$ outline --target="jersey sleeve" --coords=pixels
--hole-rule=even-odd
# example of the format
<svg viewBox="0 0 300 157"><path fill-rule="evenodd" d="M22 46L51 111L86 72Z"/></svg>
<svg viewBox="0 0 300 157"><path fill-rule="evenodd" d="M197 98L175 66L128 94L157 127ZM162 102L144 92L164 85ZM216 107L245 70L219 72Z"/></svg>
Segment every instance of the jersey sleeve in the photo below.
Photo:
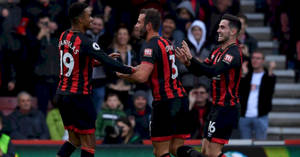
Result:
<svg viewBox="0 0 300 157"><path fill-rule="evenodd" d="M213 77L221 74L229 70L229 69L241 66L241 57L238 48L231 48L221 57L219 62L217 64L211 65L207 65L209 64L199 62L197 59L193 58L191 60L191 65L188 67L189 71L198 76L205 75L209 77Z"/></svg>
<svg viewBox="0 0 300 157"><path fill-rule="evenodd" d="M88 55L95 59L99 61L105 66L109 67L111 70L120 72L125 74L129 74L133 73L133 69L127 66L125 66L119 62L113 59L106 54L100 47L96 42L88 41L87 40L85 44L85 48L84 52L88 53L86 54Z"/></svg>
<svg viewBox="0 0 300 157"><path fill-rule="evenodd" d="M154 64L156 60L156 57L158 49L157 47L149 43L150 44L147 44L141 52L140 57L141 55L141 62L146 62Z"/></svg>

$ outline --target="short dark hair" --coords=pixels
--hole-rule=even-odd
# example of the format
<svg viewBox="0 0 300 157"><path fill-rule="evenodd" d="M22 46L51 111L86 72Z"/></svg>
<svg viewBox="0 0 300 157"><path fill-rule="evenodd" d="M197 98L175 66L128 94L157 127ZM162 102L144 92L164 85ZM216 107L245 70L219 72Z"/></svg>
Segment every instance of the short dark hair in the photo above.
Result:
<svg viewBox="0 0 300 157"><path fill-rule="evenodd" d="M248 23L248 19L246 15L242 13L240 13L236 16L239 18L244 19L245 23L247 24Z"/></svg>
<svg viewBox="0 0 300 157"><path fill-rule="evenodd" d="M262 55L264 60L265 58L265 54L263 52L259 51L254 51L251 56L253 56L254 53L257 53Z"/></svg>
<svg viewBox="0 0 300 157"><path fill-rule="evenodd" d="M202 83L199 83L195 85L193 89L194 89L204 88L208 94L209 90L208 86Z"/></svg>
<svg viewBox="0 0 300 157"><path fill-rule="evenodd" d="M241 29L241 23L238 17L235 16L230 14L224 14L221 19L222 20L228 20L229 22L229 27L232 28L236 28L237 30L237 35L238 35Z"/></svg>
<svg viewBox="0 0 300 157"><path fill-rule="evenodd" d="M147 9L142 9L140 13L141 14L145 14L145 20L144 24L147 25L145 24L151 23L154 31L158 32L159 30L160 25L161 21L161 16L160 12L157 9L151 8Z"/></svg>
<svg viewBox="0 0 300 157"><path fill-rule="evenodd" d="M85 3L75 2L74 4L73 2L69 8L69 18L71 22L72 23L73 23L77 22L78 18L79 17L83 14L84 10L85 9L89 6Z"/></svg>

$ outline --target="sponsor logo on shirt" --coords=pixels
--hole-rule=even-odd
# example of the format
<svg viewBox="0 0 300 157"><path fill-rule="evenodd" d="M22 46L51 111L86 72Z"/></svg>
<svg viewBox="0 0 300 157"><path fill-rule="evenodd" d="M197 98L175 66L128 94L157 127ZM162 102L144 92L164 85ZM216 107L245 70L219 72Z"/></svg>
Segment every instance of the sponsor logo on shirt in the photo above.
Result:
<svg viewBox="0 0 300 157"><path fill-rule="evenodd" d="M144 56L147 57L152 57L152 49L148 48L147 47L144 51Z"/></svg>
<svg viewBox="0 0 300 157"><path fill-rule="evenodd" d="M232 61L234 57L232 55L226 54L223 59L223 63L224 62L228 64L230 64Z"/></svg>

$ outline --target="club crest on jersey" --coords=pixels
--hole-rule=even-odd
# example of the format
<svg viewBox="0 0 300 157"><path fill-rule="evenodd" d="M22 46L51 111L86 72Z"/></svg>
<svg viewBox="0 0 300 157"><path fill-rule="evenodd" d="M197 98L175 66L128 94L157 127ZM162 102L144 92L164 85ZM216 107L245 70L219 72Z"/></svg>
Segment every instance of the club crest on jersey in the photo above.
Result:
<svg viewBox="0 0 300 157"><path fill-rule="evenodd" d="M223 63L224 62L228 64L230 64L232 61L234 57L232 55L226 54L223 59Z"/></svg>
<svg viewBox="0 0 300 157"><path fill-rule="evenodd" d="M96 51L100 50L100 47L95 41L92 45L94 50L98 50Z"/></svg>
<svg viewBox="0 0 300 157"><path fill-rule="evenodd" d="M152 49L148 48L147 47L144 51L144 56L147 57L152 57Z"/></svg>

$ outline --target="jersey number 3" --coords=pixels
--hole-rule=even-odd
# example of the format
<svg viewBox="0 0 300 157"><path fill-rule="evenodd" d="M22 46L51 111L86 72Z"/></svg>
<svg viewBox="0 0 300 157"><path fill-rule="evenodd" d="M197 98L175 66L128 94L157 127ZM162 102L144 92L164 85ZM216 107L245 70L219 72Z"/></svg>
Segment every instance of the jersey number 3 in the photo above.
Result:
<svg viewBox="0 0 300 157"><path fill-rule="evenodd" d="M171 60L172 68L172 73L171 77L172 79L176 79L178 75L178 69L175 63L175 55L170 55L169 58Z"/></svg>
<svg viewBox="0 0 300 157"><path fill-rule="evenodd" d="M65 74L64 75L64 76L69 77L72 73L74 66L74 59L73 57L69 52L63 53L62 49L60 52L60 75L61 75ZM67 68L67 72L64 74L64 66L65 67Z"/></svg>

